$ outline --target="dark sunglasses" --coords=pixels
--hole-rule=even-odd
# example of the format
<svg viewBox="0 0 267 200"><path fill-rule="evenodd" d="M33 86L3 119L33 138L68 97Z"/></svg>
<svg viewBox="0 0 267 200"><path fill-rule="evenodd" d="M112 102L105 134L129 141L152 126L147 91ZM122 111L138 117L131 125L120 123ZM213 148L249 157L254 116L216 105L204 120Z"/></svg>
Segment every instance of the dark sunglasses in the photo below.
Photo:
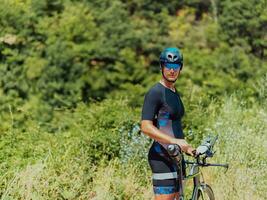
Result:
<svg viewBox="0 0 267 200"><path fill-rule="evenodd" d="M172 70L176 71L179 70L181 67L182 66L181 63L167 63L163 66L168 70L174 69Z"/></svg>

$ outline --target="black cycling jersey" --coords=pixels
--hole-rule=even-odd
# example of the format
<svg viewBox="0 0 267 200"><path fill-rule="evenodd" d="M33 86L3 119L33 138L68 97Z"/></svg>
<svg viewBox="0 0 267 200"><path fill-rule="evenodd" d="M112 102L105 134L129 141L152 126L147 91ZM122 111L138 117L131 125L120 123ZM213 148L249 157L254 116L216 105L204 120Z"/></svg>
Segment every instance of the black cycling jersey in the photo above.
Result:
<svg viewBox="0 0 267 200"><path fill-rule="evenodd" d="M184 136L181 124L181 119L184 114L184 107L179 95L176 90L175 92L168 88L167 88L160 83L155 84L148 92L145 97L142 113L142 120L152 120L155 126L156 126L165 133L176 138L184 139Z"/></svg>
<svg viewBox="0 0 267 200"><path fill-rule="evenodd" d="M181 120L184 114L184 107L179 95L175 89L175 92L159 83L157 83L149 90L145 97L142 112L142 120L151 120L156 127L160 129L164 133L169 135L173 137L183 139L184 137L183 131L182 129ZM178 187L177 174L177 168L171 159L170 159L166 150L168 144L161 143L154 141L149 151L148 157L149 163L153 173L153 182L154 190L155 194L170 194L176 192Z"/></svg>

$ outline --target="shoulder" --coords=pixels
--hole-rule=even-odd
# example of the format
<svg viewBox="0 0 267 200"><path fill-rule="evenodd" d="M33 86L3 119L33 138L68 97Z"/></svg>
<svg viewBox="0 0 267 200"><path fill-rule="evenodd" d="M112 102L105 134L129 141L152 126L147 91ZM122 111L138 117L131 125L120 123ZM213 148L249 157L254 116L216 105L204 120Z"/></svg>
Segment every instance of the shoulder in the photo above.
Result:
<svg viewBox="0 0 267 200"><path fill-rule="evenodd" d="M155 84L150 88L146 94L146 96L153 96L154 98L157 97L159 97L157 98L161 97L162 91L162 86L161 88L160 83L157 83Z"/></svg>

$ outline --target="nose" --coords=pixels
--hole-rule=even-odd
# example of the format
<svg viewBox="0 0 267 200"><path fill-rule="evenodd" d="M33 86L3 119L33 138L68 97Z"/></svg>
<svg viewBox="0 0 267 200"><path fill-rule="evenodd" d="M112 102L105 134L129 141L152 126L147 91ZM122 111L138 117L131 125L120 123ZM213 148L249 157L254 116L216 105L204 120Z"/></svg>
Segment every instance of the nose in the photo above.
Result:
<svg viewBox="0 0 267 200"><path fill-rule="evenodd" d="M176 72L172 67L170 71L172 73Z"/></svg>

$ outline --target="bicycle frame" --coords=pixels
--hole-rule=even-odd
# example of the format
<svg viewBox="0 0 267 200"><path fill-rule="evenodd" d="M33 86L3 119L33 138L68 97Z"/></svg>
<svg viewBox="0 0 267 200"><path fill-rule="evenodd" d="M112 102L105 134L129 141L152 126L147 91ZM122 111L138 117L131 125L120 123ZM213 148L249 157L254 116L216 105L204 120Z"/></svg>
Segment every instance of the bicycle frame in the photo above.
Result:
<svg viewBox="0 0 267 200"><path fill-rule="evenodd" d="M185 186L187 181L193 179L194 188L193 191L192 195L191 200L197 200L199 190L202 190L201 185L200 179L201 177L201 172L197 163L189 163L185 162L188 164L192 164L191 169L190 167L189 175L183 178L182 178L183 176L181 175L182 171L182 165L183 164L179 163L178 170L179 184L179 200L185 200L184 193L184 186Z"/></svg>
<svg viewBox="0 0 267 200"><path fill-rule="evenodd" d="M197 200L199 190L201 190L202 192L201 181L200 182L201 175L203 180L204 180L203 176L201 172L198 164L193 164L190 170L189 175L190 176L185 177L186 181L193 178L193 181L194 187L191 199L193 200ZM203 185L204 183L204 182L202 183Z"/></svg>
<svg viewBox="0 0 267 200"><path fill-rule="evenodd" d="M191 166L189 171L189 175L188 175L183 178L182 167L182 162L176 163L178 167L177 176L178 174L179 190L179 199L177 200L185 200L184 193L184 186L185 186L187 181L193 179L193 192L191 198L191 200L197 200L199 191L201 191L202 194L203 192L203 187L207 186L206 185L204 178L201 172L200 167L216 166L228 168L228 164L215 164L206 163L204 158L202 164L199 159L200 158L197 158L197 162L186 161L184 162L188 165L190 164ZM201 181L201 176L202 178L203 181Z"/></svg>

